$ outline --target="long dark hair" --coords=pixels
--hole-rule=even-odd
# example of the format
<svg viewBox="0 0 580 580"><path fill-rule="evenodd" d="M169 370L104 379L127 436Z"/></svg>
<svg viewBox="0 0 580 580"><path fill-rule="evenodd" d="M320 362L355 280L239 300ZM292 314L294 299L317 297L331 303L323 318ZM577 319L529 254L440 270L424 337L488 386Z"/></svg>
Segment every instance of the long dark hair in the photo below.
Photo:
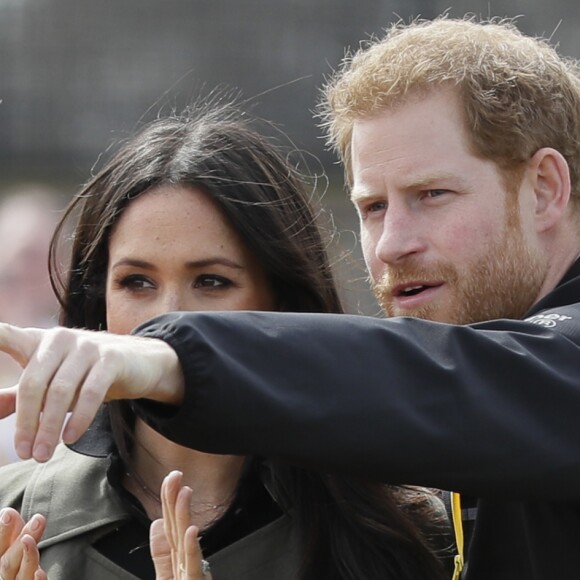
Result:
<svg viewBox="0 0 580 580"><path fill-rule="evenodd" d="M302 176L272 141L254 130L248 120L232 106L206 106L154 121L125 143L70 203L51 243L51 278L62 308L61 322L64 326L106 330L105 291L109 239L113 228L130 201L159 185L180 185L198 188L214 200L244 242L257 258L269 279L280 309L297 312L342 312L322 236ZM412 518L402 510L400 498L387 486L319 473L289 466L271 466L271 482L286 506L293 510L300 526L304 554L301 579L366 579L431 580L442 577L442 569ZM119 426L135 420L123 402L110 403L115 436L122 458L129 459L131 443ZM71 260L66 280L60 275L56 262L57 250L69 220L77 219L74 229ZM429 520L430 513L420 519Z"/></svg>

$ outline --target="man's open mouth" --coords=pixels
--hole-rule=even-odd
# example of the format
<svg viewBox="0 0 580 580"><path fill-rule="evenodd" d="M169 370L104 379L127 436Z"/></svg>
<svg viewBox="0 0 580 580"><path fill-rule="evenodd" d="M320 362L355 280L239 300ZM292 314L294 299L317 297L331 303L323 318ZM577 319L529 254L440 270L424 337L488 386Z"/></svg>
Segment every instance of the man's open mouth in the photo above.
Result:
<svg viewBox="0 0 580 580"><path fill-rule="evenodd" d="M401 296L413 296L418 294L428 288L427 286L421 286L423 285L419 286L415 286L403 289L399 291L398 295Z"/></svg>
<svg viewBox="0 0 580 580"><path fill-rule="evenodd" d="M402 298L415 296L425 291L441 286L442 284L432 283L434 284L416 284L410 285L400 286L394 290L393 295L398 298Z"/></svg>

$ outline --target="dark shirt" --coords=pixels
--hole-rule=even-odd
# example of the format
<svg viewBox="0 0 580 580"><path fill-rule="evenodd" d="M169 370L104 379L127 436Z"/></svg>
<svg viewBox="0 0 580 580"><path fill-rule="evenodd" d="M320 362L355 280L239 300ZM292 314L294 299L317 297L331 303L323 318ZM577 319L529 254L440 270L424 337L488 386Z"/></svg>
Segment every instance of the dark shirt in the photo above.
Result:
<svg viewBox="0 0 580 580"><path fill-rule="evenodd" d="M105 405L84 437L75 444L69 447L80 453L97 457L109 457L111 461L107 474L108 480L132 515L133 517L98 540L93 546L107 558L139 578L146 580L155 580L155 573L149 546L149 529L151 522L139 500L126 490L122 483L126 471L114 441L110 426L107 406ZM200 544L205 558L259 529L277 518L281 515L281 510L261 482L260 471L260 462L256 459L251 459L248 464L240 483L234 500L224 515L200 533Z"/></svg>

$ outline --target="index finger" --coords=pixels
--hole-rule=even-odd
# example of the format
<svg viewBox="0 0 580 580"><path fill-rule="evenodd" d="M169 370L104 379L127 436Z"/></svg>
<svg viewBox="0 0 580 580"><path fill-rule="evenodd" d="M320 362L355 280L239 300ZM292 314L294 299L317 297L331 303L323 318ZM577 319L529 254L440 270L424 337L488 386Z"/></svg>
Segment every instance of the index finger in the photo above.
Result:
<svg viewBox="0 0 580 580"><path fill-rule="evenodd" d="M185 533L184 538L185 580L212 580L212 577L209 562L203 559L203 556L199 542L199 529L193 525L188 527Z"/></svg>
<svg viewBox="0 0 580 580"><path fill-rule="evenodd" d="M18 573L17 580L21 579L28 579L39 580L43 578L46 579L47 577L45 573L40 567L40 555L36 540L31 536L26 534L20 539L23 549L23 553L20 568Z"/></svg>
<svg viewBox="0 0 580 580"><path fill-rule="evenodd" d="M34 353L43 335L44 329L34 328L22 328L6 323L0 323L0 351L5 352L23 367L25 367L33 353Z"/></svg>
<svg viewBox="0 0 580 580"><path fill-rule="evenodd" d="M0 557L4 554L13 543L21 532L25 524L24 520L18 511L7 506L0 511Z"/></svg>
<svg viewBox="0 0 580 580"><path fill-rule="evenodd" d="M32 578L35 571L38 567L38 553L36 549L36 544L40 539L44 531L46 524L46 519L39 514L35 514L24 526L19 533L18 538L13 540L11 544L5 550L0 558L0 573L3 578ZM23 538L28 538L23 542Z"/></svg>

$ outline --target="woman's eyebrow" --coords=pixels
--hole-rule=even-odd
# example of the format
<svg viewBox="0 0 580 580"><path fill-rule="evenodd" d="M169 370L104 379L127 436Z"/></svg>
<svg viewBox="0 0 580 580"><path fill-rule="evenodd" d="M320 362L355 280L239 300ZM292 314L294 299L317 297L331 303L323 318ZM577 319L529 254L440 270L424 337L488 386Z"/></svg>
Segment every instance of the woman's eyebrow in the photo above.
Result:
<svg viewBox="0 0 580 580"><path fill-rule="evenodd" d="M217 265L222 265L231 268L242 270L244 266L232 260L222 257L211 257L200 260L195 260L186 262L185 266L190 269L207 267ZM116 268L126 266L134 267L151 270L156 269L156 266L152 263L145 260L132 258L121 258L112 265L112 268Z"/></svg>

